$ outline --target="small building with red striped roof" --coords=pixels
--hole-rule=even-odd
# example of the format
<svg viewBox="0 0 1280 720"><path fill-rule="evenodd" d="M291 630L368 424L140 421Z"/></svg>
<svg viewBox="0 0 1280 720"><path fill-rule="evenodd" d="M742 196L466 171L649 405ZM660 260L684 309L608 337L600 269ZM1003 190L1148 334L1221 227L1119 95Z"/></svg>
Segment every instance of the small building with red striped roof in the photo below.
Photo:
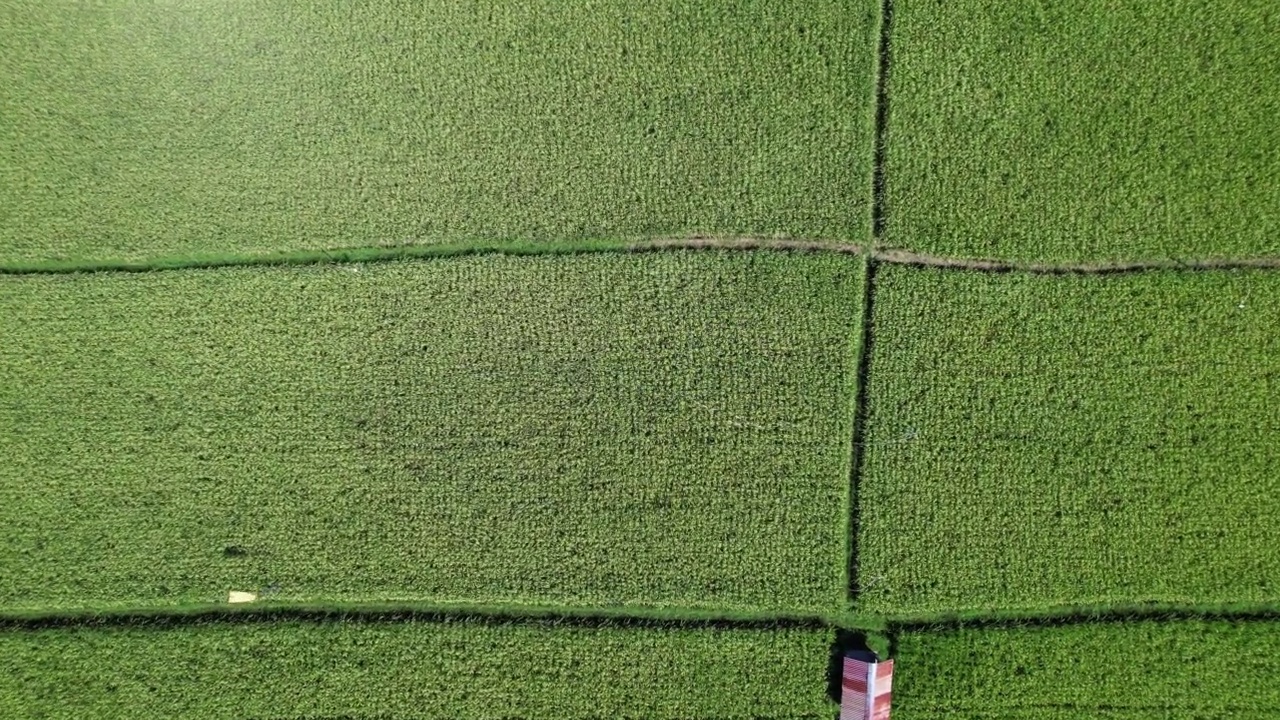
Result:
<svg viewBox="0 0 1280 720"><path fill-rule="evenodd" d="M890 714L893 660L879 661L878 656L868 651L854 651L846 654L843 661L840 720L888 720Z"/></svg>

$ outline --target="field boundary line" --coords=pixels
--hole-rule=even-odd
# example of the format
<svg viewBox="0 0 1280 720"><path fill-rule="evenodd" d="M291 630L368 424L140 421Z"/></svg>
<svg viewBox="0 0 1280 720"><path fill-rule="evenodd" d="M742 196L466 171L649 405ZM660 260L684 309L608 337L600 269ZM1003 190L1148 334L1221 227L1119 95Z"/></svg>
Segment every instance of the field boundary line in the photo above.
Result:
<svg viewBox="0 0 1280 720"><path fill-rule="evenodd" d="M546 242L516 241L470 242L373 246L266 253L164 257L146 260L61 260L0 263L0 274L16 275L33 274L67 274L93 272L141 272L250 266L287 266L320 264L371 263L484 255L530 256L608 253L636 253L687 250L773 250L799 252L828 252L859 255L866 253L863 246L844 242L778 237L692 235Z"/></svg>
<svg viewBox="0 0 1280 720"><path fill-rule="evenodd" d="M488 623L540 623L580 627L617 626L741 629L789 628L882 630L886 627L878 618L847 613L740 611L714 609L637 606L630 607L408 602L350 602L316 603L284 601L266 601L246 604L206 603L171 606L0 611L0 630L30 630L61 627L180 626L213 623L249 623L287 621L340 621L401 622L413 620L441 622L474 621Z"/></svg>
<svg viewBox="0 0 1280 720"><path fill-rule="evenodd" d="M871 352L874 341L873 321L874 289L877 260L873 257L867 257L864 262L862 314L859 331L855 373L856 384L853 402L853 419L849 451L850 455L847 514L847 595L849 606L854 608L861 591L859 557L860 508L860 487L865 465L865 440L867 411L869 400L869 376Z"/></svg>
<svg viewBox="0 0 1280 720"><path fill-rule="evenodd" d="M0 610L0 631L74 627L168 627L216 623L261 623L293 620L316 622L401 622L410 621L439 622L526 623L586 627L613 626L668 628L749 629L806 628L888 636L891 640L905 632L940 632L964 628L1019 628L1150 621L1178 622L1191 620L1280 621L1280 603L1206 604L1141 603L1133 604L1063 606L1042 610L980 611L883 616L851 612L778 612L642 606L582 606L409 602L329 602L265 601L240 605L216 603L142 607Z"/></svg>
<svg viewBox="0 0 1280 720"><path fill-rule="evenodd" d="M123 260L0 262L0 275L36 275L105 272L139 273L172 270L185 270L256 266L293 266L327 264L357 264L486 255L529 256L705 250L714 251L774 251L804 253L863 255L879 263L940 270L1102 275L1154 271L1203 271L1245 269L1280 270L1280 257L1210 258L1195 260L1148 260L1052 263L961 258L913 252L901 249L876 248L839 240L772 237L695 235L686 237L545 242L512 241L357 247L293 252L159 258L139 261Z"/></svg>
<svg viewBox="0 0 1280 720"><path fill-rule="evenodd" d="M864 277L862 312L857 353L855 396L853 400L853 422L850 446L850 463L847 514L847 596L850 607L855 607L860 593L859 541L860 523L860 488L866 455L864 446L867 414L870 359L874 337L873 326L874 284L879 259L877 250L868 249L864 262ZM872 222L871 233L873 246L878 247L885 236L887 191L886 180L886 160L889 104L888 83L890 68L893 0L881 0L875 92L872 179Z"/></svg>
<svg viewBox="0 0 1280 720"><path fill-rule="evenodd" d="M873 137L872 236L878 246L884 240L887 220L887 188L886 169L888 142L889 96L888 88L892 49L893 0L882 0L877 61L874 130Z"/></svg>

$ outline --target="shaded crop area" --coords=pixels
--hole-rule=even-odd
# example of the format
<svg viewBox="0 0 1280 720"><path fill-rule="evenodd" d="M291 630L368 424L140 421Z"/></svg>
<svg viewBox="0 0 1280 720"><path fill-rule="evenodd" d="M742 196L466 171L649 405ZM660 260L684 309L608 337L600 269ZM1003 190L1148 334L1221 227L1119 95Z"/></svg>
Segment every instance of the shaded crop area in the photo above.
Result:
<svg viewBox="0 0 1280 720"><path fill-rule="evenodd" d="M418 262L0 278L0 517L8 550L0 556L0 606L10 610L166 606L226 600L228 590L257 591L265 599L314 602L407 601L673 606L751 610L839 610L845 604L848 476L855 347L865 265L856 256L705 252L517 258L493 256Z"/></svg>
<svg viewBox="0 0 1280 720"><path fill-rule="evenodd" d="M119 716L142 718L251 717L544 718L830 718L833 711L825 693L830 632L818 630L701 630L654 627L579 627L542 624L515 624L339 621L323 623L289 622L262 624L213 623L174 627L102 627L0 631L0 712L11 717L73 718Z"/></svg>
<svg viewBox="0 0 1280 720"><path fill-rule="evenodd" d="M945 611L1052 608L1056 606L1158 601L1168 603L1269 603L1280 599L1280 446L1274 441L1280 431L1280 275L1265 271L1163 272L1111 276L990 274L885 266L877 269L859 524L860 610L894 614Z"/></svg>
<svg viewBox="0 0 1280 720"><path fill-rule="evenodd" d="M859 238L869 225L876 4L875 0L825 0L801 6L735 2L721 4L598 2L587 8L554 0L502 3L391 0L346 4L77 2L58 0L46 3L5 3L0 15L0 261L128 260L457 241L534 241L704 233L782 235L836 239Z"/></svg>
<svg viewBox="0 0 1280 720"><path fill-rule="evenodd" d="M897 641L898 672L894 679L894 718L909 720L936 717L1136 720L1152 718L1272 717L1280 712L1280 693L1274 679L1280 675L1280 622L1177 621L1025 628L981 629L904 633Z"/></svg>
<svg viewBox="0 0 1280 720"><path fill-rule="evenodd" d="M1280 17L1273 0L1195 1L1155 4L1139 0L1082 0L1022 2L895 0L890 55L887 143L887 244L947 256L1082 262L1272 256L1280 252L1280 93Z"/></svg>

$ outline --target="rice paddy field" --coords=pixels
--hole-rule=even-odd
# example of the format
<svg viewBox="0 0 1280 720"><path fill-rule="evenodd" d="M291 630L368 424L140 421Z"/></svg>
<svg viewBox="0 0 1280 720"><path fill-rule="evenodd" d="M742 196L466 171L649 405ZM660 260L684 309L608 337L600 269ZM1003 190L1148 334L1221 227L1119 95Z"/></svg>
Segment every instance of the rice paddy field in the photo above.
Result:
<svg viewBox="0 0 1280 720"><path fill-rule="evenodd" d="M1280 16L1272 0L1182 1L1155 4L1131 0L1038 0L1031 2L893 0L886 159L886 244L941 255L1033 261L1085 262L1273 257L1280 252L1280 102Z"/></svg>
<svg viewBox="0 0 1280 720"><path fill-rule="evenodd" d="M1114 276L967 273L893 266L877 270L863 472L860 485L859 601L865 608L887 613L1044 608L1069 604L1274 602L1280 590L1280 484L1276 440L1280 428L1280 273L1260 271L1154 272Z"/></svg>
<svg viewBox="0 0 1280 720"><path fill-rule="evenodd" d="M822 0L804 3L408 2L321 4L0 0L0 716L18 718L835 718L843 653L867 646L895 660L893 718L1266 718L1280 711L1280 76L1280 11L1261 0L1219 2Z"/></svg>
<svg viewBox="0 0 1280 720"><path fill-rule="evenodd" d="M78 718L91 717L525 717L592 718L607 717L828 718L825 679L830 631L812 629L740 629L639 627L608 625L591 628L522 623L405 620L283 620L267 623L203 623L189 626L63 627L0 635L0 710L10 717Z"/></svg>
<svg viewBox="0 0 1280 720"><path fill-rule="evenodd" d="M426 262L7 277L0 286L0 372L7 378L0 409L1 511L11 551L0 559L0 609L176 606L213 601L235 588L295 601L413 601L599 605L629 604L781 611L837 611L846 603L847 502L855 349L849 338L860 314L862 260L831 255L664 253L517 258L490 256Z"/></svg>
<svg viewBox="0 0 1280 720"><path fill-rule="evenodd" d="M1280 696L1274 679L1280 674L1280 631L1274 620L1247 622L1202 619L1158 622L1110 623L1040 627L975 628L904 632L898 640L896 662L917 668L896 678L894 718L904 719L945 717L1139 720L1145 718L1263 718L1280 713Z"/></svg>
<svg viewBox="0 0 1280 720"><path fill-rule="evenodd" d="M281 3L259 0L232 3L25 1L0 3L0 104L6 117L0 129L0 264L127 260L468 241L551 241L693 233L783 235L850 240L869 226L875 40L879 6L867 0L821 0L796 9L739 0L716 4L611 0L584 7L556 0L508 3L382 0L354 5Z"/></svg>

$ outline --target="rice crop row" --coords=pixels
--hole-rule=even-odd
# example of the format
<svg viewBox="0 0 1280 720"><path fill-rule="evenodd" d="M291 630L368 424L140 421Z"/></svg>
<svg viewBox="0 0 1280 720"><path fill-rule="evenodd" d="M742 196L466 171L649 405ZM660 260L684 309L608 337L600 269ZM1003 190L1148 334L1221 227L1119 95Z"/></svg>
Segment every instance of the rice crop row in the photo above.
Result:
<svg viewBox="0 0 1280 720"><path fill-rule="evenodd" d="M988 0L894 0L888 90L886 241L893 246L942 255L1030 260L1103 261L1280 255L1280 92L1280 17L1273 0L1178 1L1155 4L1142 0L1066 0L1059 2L992 2Z"/></svg>
<svg viewBox="0 0 1280 720"><path fill-rule="evenodd" d="M739 630L609 626L593 627L468 622L290 621L273 623L217 623L171 626L79 627L0 631L0 713L7 717L75 718L94 717L169 718L249 717L542 718L830 718L834 707L826 697L830 632L817 630Z"/></svg>
<svg viewBox="0 0 1280 720"><path fill-rule="evenodd" d="M231 589L294 602L406 601L660 606L771 611L839 611L845 603L850 412L864 267L860 258L777 253L679 253L512 258L495 256L378 264L0 277L0 520L9 550L0 555L0 606L7 610L156 607L226 601Z"/></svg>
<svg viewBox="0 0 1280 720"><path fill-rule="evenodd" d="M645 2L609 0L584 7L554 0L501 3L387 0L348 4L79 2L4 3L0 20L0 261L122 260L460 241L542 241L700 233L775 235L845 239L864 233L869 223L875 29L879 4L873 0L825 0L801 4Z"/></svg>
<svg viewBox="0 0 1280 720"><path fill-rule="evenodd" d="M1280 446L1274 441L1280 430L1280 274L1260 271L1160 272L1114 276L986 274L886 266L876 272L863 472L860 479L859 610L895 614L1131 603L1275 603L1280 597Z"/></svg>
<svg viewBox="0 0 1280 720"><path fill-rule="evenodd" d="M1151 718L1264 718L1280 714L1280 692L1274 678L1280 677L1280 622L1185 621L1112 624L906 632L897 639L893 718L900 720L944 717L1064 720L1103 718L1110 720L1145 720Z"/></svg>

